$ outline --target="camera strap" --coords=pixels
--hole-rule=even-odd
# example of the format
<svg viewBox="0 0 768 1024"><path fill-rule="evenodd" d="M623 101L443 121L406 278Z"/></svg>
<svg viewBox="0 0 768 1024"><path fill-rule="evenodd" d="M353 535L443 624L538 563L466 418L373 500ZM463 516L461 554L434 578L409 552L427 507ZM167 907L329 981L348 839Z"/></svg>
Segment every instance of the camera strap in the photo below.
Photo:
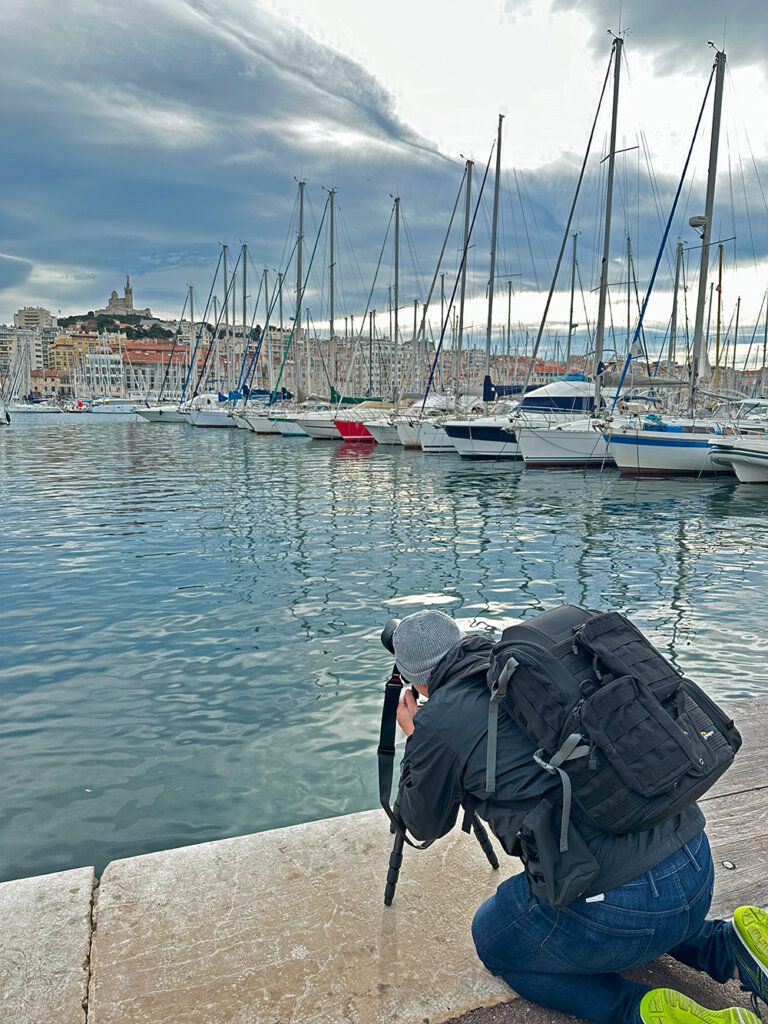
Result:
<svg viewBox="0 0 768 1024"><path fill-rule="evenodd" d="M397 708L404 681L395 667L386 685L382 713L379 744L377 751L378 759L379 791L380 803L391 821L393 828L409 846L418 849L426 849L432 842L417 844L407 836L405 827L398 813L390 805L394 763Z"/></svg>

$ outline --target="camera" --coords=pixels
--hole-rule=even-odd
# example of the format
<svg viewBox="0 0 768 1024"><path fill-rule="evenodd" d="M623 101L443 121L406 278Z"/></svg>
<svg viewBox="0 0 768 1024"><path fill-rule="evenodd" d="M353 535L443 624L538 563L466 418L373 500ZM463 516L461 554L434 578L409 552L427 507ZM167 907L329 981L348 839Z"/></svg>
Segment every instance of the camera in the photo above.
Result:
<svg viewBox="0 0 768 1024"><path fill-rule="evenodd" d="M389 653L395 654L393 639L395 631L400 624L401 620L397 618L392 618L386 622L383 628L380 639L382 644Z"/></svg>

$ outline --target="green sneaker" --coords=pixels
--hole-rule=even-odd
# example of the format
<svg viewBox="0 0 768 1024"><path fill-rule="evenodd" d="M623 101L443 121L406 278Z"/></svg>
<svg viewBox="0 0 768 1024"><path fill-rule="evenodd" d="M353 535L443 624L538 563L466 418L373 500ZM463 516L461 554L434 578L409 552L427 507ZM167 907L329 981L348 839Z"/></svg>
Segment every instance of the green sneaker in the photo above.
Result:
<svg viewBox="0 0 768 1024"><path fill-rule="evenodd" d="M742 986L768 1004L768 912L758 907L746 906L735 909L732 930L732 946L738 968Z"/></svg>
<svg viewBox="0 0 768 1024"><path fill-rule="evenodd" d="M643 996L640 1005L640 1015L644 1024L760 1024L760 1018L750 1011L742 1008L734 1007L721 1010L711 1010L701 1006L685 995L672 989L658 988L650 991Z"/></svg>

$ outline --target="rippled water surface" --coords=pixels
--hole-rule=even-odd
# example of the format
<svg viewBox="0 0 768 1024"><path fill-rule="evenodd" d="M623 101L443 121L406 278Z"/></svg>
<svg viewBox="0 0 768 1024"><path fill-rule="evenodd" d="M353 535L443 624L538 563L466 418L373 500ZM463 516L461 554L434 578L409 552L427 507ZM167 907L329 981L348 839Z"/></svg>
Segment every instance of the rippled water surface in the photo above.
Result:
<svg viewBox="0 0 768 1024"><path fill-rule="evenodd" d="M627 611L658 645L717 697L767 694L765 601L768 596L768 488L725 481L628 481L611 472L519 472L510 467L402 451L169 425L94 422L83 416L33 423L20 416L0 433L0 547L0 760L3 782L0 806L0 880L94 863L99 872L110 859L366 809L377 805L376 762L380 704L390 662L377 637L385 619L435 604L473 628L493 628L564 601Z"/></svg>

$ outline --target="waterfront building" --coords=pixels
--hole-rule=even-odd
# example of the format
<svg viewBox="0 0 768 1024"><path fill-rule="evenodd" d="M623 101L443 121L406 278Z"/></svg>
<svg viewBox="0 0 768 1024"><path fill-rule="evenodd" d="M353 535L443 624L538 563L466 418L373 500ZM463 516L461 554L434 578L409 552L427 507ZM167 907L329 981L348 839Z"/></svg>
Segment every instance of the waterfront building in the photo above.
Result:
<svg viewBox="0 0 768 1024"><path fill-rule="evenodd" d="M23 307L14 314L14 326L17 328L33 330L44 327L47 328L56 328L57 324L56 317L52 315L50 311L41 307Z"/></svg>

